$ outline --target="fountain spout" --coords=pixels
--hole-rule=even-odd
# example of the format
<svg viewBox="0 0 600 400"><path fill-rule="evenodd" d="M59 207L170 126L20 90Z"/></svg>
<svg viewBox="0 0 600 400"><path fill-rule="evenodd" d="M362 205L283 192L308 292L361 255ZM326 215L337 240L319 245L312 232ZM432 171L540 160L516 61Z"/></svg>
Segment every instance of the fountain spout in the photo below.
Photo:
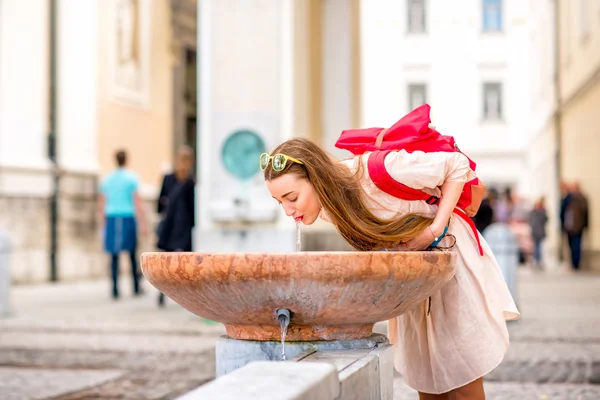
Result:
<svg viewBox="0 0 600 400"><path fill-rule="evenodd" d="M276 312L276 316L278 321L282 327L282 329L287 329L291 319L291 314L289 310L285 309L281 308L283 309L277 309Z"/></svg>

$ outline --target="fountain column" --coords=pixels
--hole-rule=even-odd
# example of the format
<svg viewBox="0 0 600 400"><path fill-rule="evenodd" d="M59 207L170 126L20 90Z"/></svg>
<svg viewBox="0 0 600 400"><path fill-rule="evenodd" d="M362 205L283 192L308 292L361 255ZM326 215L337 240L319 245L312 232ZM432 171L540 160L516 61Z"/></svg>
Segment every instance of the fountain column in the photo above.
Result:
<svg viewBox="0 0 600 400"><path fill-rule="evenodd" d="M282 361L282 343L278 341L264 341L242 340L233 339L223 336L218 341L216 347L216 377L227 374L254 361ZM365 355L369 350L390 348L389 340L382 334L373 334L367 338L343 340L317 341L285 341L285 347L286 361L300 361L303 357L318 353L335 353L339 357L339 352L347 351L364 351ZM353 354L361 354L357 358L361 357L363 352Z"/></svg>

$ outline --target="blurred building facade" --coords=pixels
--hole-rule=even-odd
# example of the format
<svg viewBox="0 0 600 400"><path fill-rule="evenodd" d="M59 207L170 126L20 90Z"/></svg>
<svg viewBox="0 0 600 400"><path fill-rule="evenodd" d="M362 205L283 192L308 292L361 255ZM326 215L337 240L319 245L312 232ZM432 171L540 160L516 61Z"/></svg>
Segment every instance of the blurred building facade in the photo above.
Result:
<svg viewBox="0 0 600 400"><path fill-rule="evenodd" d="M512 187L520 190L524 185L522 172L526 162L525 146L527 142L531 100L529 80L531 67L530 46L530 29L535 13L529 2L520 0L470 0L458 2L415 0L399 1L386 0L374 2L363 1L361 5L362 59L362 123L369 126L390 125L407 112L424 103L432 104L432 122L442 133L454 136L460 148L478 163L478 174L489 187Z"/></svg>
<svg viewBox="0 0 600 400"><path fill-rule="evenodd" d="M292 136L309 137L337 156L348 155L333 146L342 129L390 125L424 101L432 105L432 121L441 132L455 136L462 150L477 161L479 174L488 186L511 186L528 198L546 195L552 226L548 249L554 253L557 243L558 178L580 180L593 206L589 250L599 249L597 183L594 179L594 130L597 114L599 48L598 11L591 2L560 0L560 23L557 29L553 0L469 0L458 2L431 0L201 0L61 0L41 2L30 0L0 0L0 223L13 235L13 276L16 281L37 281L49 279L54 174L59 173L58 196L57 249L60 280L107 275L107 261L102 252L95 212L98 180L114 167L113 153L122 147L130 153L130 167L139 174L151 218L161 175L172 163L174 149L185 142L197 148L198 187L195 249L211 251L285 251L295 249L295 228L268 193L256 169L256 151L268 150ZM345 245L329 225L321 222L304 229L304 250L342 249ZM49 158L48 139L55 120L57 169ZM561 37L559 71L556 67L555 33ZM48 38L53 22L56 28L55 48ZM153 237L148 237L141 250L152 250ZM555 92L554 77L560 76L559 95ZM589 17L588 25L578 23Z"/></svg>
<svg viewBox="0 0 600 400"><path fill-rule="evenodd" d="M147 217L153 221L154 205L162 174L171 164L175 148L184 143L195 145L196 105L196 2L192 0L155 1L149 0L64 0L48 1L26 0L1 0L0 9L0 224L9 231L14 249L11 261L13 279L17 282L33 282L51 279L52 225L56 227L56 266L58 279L72 279L107 275L108 261L103 253L96 216L97 187L101 177L115 167L114 154L120 148L129 153L129 167L140 175L142 196L148 203ZM52 197L56 192L58 219L52 220ZM143 249L152 249L152 238L147 238ZM57 191L53 185L55 172L58 176ZM55 142L54 150L49 149L51 142Z"/></svg>
<svg viewBox="0 0 600 400"><path fill-rule="evenodd" d="M568 182L578 182L589 201L590 225L588 232L584 237L583 247L584 259L582 267L600 269L600 180L597 175L600 168L600 158L597 153L600 146L600 2L558 0L558 55L558 104L556 114L558 124L557 141L560 151L558 159L560 178Z"/></svg>

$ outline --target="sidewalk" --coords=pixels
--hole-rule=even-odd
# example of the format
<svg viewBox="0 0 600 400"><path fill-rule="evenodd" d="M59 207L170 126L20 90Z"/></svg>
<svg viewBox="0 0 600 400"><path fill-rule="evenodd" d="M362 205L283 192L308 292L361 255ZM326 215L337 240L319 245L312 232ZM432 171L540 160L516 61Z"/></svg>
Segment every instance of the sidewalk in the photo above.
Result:
<svg viewBox="0 0 600 400"><path fill-rule="evenodd" d="M214 374L214 345L218 336L224 332L222 325L208 323L169 301L164 309L157 308L157 291L145 282L146 294L140 297L131 297L129 281L121 281L122 297L117 302L109 298L109 280L101 281L14 287L12 293L13 316L0 321L0 400L53 399L69 400L90 398L151 399L173 398L213 378ZM511 347L503 363L486 378L487 399L557 400L561 399L600 400L600 275L574 274L556 270L547 273L535 274L528 270L520 270L519 281L521 320L510 324ZM400 376L395 381L395 400L416 399L416 393L403 384Z"/></svg>
<svg viewBox="0 0 600 400"><path fill-rule="evenodd" d="M26 328L30 330L45 330L66 329L73 331L141 332L179 334L220 334L225 331L220 324L211 324L189 312L167 298L165 308L159 308L157 303L158 291L144 280L142 286L145 293L138 297L132 296L131 281L125 278L120 280L121 296L119 300L113 300L110 296L110 280L102 280L19 286L13 286L11 296L11 313L8 319L0 320L0 328Z"/></svg>
<svg viewBox="0 0 600 400"><path fill-rule="evenodd" d="M114 302L110 297L109 279L102 281L51 284L14 287L12 291L12 314L9 319L0 320L0 400L113 398L126 399L150 399L173 398L214 378L214 347L218 336L225 332L221 324L208 323L167 299L165 308L157 308L158 291L144 282L145 295L138 297L130 296L130 283L125 279L121 281L122 295L120 300Z"/></svg>

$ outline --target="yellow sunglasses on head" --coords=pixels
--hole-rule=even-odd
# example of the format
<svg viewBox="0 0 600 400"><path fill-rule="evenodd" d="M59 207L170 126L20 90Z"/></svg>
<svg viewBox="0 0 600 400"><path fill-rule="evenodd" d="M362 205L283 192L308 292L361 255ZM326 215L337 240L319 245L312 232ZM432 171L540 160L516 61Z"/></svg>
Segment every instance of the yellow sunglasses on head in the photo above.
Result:
<svg viewBox="0 0 600 400"><path fill-rule="evenodd" d="M260 168L263 172L267 168L271 159L272 159L272 169L277 172L282 171L286 166L288 160L294 162L298 164L303 165L301 161L281 153L271 156L267 153L263 153L260 157Z"/></svg>

